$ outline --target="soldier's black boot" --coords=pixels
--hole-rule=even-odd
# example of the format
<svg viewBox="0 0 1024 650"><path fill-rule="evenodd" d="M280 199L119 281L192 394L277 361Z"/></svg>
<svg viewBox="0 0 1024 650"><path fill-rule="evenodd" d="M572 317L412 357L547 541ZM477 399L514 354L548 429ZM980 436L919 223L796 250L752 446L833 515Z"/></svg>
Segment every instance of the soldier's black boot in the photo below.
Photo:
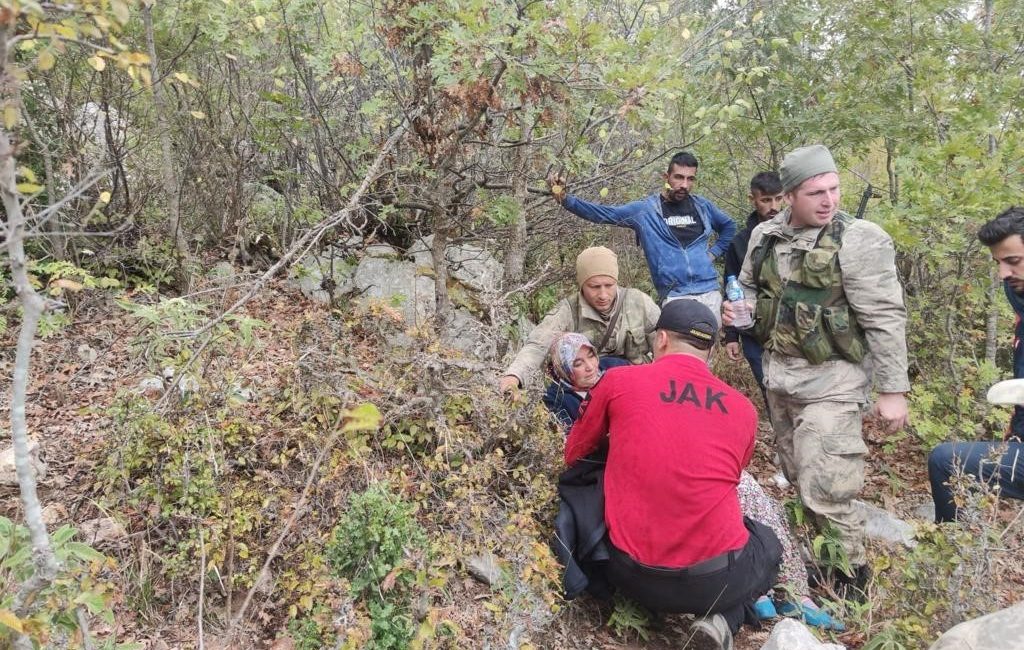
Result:
<svg viewBox="0 0 1024 650"><path fill-rule="evenodd" d="M867 595L867 587L872 574L870 566L865 564L855 567L853 575L851 576L840 570L835 570L832 576L834 587L837 595L844 599L860 603L865 602Z"/></svg>

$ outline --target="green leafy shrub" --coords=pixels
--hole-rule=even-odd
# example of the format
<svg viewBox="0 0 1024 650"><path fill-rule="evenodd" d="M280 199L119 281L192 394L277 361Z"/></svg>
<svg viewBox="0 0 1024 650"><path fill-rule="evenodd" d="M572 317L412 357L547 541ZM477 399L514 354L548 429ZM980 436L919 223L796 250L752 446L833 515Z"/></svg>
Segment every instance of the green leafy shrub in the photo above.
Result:
<svg viewBox="0 0 1024 650"><path fill-rule="evenodd" d="M426 536L414 516L414 507L391 493L386 484L373 484L364 491L351 496L348 509L339 521L325 550L325 556L335 575L349 579L352 596L366 600L371 619L372 649L406 648L413 634L413 622L408 614L409 586L415 581L416 573L410 561L413 555L423 553L426 546Z"/></svg>
<svg viewBox="0 0 1024 650"><path fill-rule="evenodd" d="M5 517L0 517L0 594L0 644L7 648L14 631L22 632L41 645L48 639L69 637L82 632L75 611L83 607L89 615L98 616L109 625L113 625L114 617L111 607L111 586L107 580L106 572L113 566L112 562L85 543L74 541L76 529L66 525L53 532L50 543L62 568L53 583L39 594L33 603L33 613L21 619L10 610L19 586L35 572L29 530Z"/></svg>
<svg viewBox="0 0 1024 650"><path fill-rule="evenodd" d="M1001 521L998 511L998 496L994 491L970 477L962 476L952 478L954 497L960 508L961 522L920 524L915 535L917 545L896 555L883 555L873 560L877 581L873 618L885 621L884 627L865 647L877 650L920 647L935 639L945 630L962 621L991 611L997 607L997 598L991 587L993 579L993 563L999 553L1006 552L1007 525Z"/></svg>

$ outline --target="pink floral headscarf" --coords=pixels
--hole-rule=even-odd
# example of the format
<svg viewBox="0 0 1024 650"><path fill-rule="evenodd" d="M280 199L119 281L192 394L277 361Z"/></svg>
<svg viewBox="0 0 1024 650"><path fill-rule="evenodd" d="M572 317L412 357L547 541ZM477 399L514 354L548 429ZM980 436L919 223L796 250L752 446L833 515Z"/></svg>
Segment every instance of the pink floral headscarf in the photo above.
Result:
<svg viewBox="0 0 1024 650"><path fill-rule="evenodd" d="M596 349L586 336L578 333L569 332L560 335L553 342L549 351L549 362L553 373L556 378L568 384L573 386L573 364L580 349L587 346L596 353Z"/></svg>

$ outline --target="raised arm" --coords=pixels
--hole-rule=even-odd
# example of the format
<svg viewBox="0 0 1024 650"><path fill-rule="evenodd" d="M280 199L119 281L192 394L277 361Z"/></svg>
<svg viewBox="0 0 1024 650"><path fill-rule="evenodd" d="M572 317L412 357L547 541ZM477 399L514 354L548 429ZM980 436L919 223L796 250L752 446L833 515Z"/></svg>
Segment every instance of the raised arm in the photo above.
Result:
<svg viewBox="0 0 1024 650"><path fill-rule="evenodd" d="M645 210L645 199L618 206L610 206L587 202L574 196L570 195L565 197L562 204L565 209L578 216L593 223L614 225L633 228L638 222L637 217Z"/></svg>

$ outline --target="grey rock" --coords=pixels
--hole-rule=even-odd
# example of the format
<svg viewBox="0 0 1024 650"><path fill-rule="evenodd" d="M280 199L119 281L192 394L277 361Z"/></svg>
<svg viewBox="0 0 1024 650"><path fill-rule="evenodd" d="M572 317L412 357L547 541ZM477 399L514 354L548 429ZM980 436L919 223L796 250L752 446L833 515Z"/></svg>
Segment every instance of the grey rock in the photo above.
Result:
<svg viewBox="0 0 1024 650"><path fill-rule="evenodd" d="M109 121L109 129L116 141L120 138L120 134L126 127L125 122L121 119L117 110L112 108L107 111L99 104L95 102L86 102L77 109L73 124L86 136L91 154L100 159L108 149L108 143L107 134Z"/></svg>
<svg viewBox="0 0 1024 650"><path fill-rule="evenodd" d="M503 274L503 266L491 253L482 247L470 244L462 244L447 247L445 255L450 276L469 287L479 291L495 291L500 285ZM433 234L416 242L408 251L417 266L433 268L431 249Z"/></svg>
<svg viewBox="0 0 1024 650"><path fill-rule="evenodd" d="M918 544L914 539L914 529L912 525L885 510L864 502L854 501L863 508L866 516L866 534L869 538L895 544L901 544L909 548L914 548Z"/></svg>
<svg viewBox="0 0 1024 650"><path fill-rule="evenodd" d="M502 575L502 571L500 565L496 556L491 553L484 553L486 554L472 556L465 560L465 566L470 575L479 581L489 586L495 586L501 581Z"/></svg>
<svg viewBox="0 0 1024 650"><path fill-rule="evenodd" d="M410 262L371 257L364 257L356 269L352 281L361 301L376 299L387 301L402 311L407 325L418 325L423 323L434 314L434 282L432 278L422 276L417 274L416 264Z"/></svg>
<svg viewBox="0 0 1024 650"><path fill-rule="evenodd" d="M463 309L455 309L452 313L452 321L448 326L442 338L442 342L449 347L459 350L470 356L480 359L494 359L497 354L497 347L494 338L490 335L486 326L476 319L467 311Z"/></svg>
<svg viewBox="0 0 1024 650"><path fill-rule="evenodd" d="M112 518L108 517L102 517L85 521L77 525L80 534L85 542L90 545L115 544L127 538L128 534L124 526Z"/></svg>
<svg viewBox="0 0 1024 650"><path fill-rule="evenodd" d="M355 268L342 257L329 250L322 253L314 254L309 254L289 269L289 281L301 291L308 298L324 303L328 303L331 295L323 288L325 278L331 279L334 284L334 295L338 296L349 292L354 288L353 279Z"/></svg>
<svg viewBox="0 0 1024 650"><path fill-rule="evenodd" d="M165 389L164 380L159 377L151 376L143 379L139 382L137 389L139 393L152 397L161 395Z"/></svg>
<svg viewBox="0 0 1024 650"><path fill-rule="evenodd" d="M243 199L248 207L246 213L258 232L274 232L265 228L271 224L278 223L286 216L287 207L283 196L272 188L262 183L249 182L243 185Z"/></svg>
<svg viewBox="0 0 1024 650"><path fill-rule="evenodd" d="M219 287L228 287L235 283L236 277L236 273L235 269L231 263L227 261L221 261L212 267L206 274L207 278L209 279Z"/></svg>
<svg viewBox="0 0 1024 650"><path fill-rule="evenodd" d="M18 487L18 482L15 463L15 453L13 445L0 451L0 485ZM40 446L38 441L30 439L28 445L30 461L30 465L38 481L45 478L47 466L40 458Z"/></svg>
<svg viewBox="0 0 1024 650"><path fill-rule="evenodd" d="M96 361L98 354L96 350L87 344L83 343L78 346L77 351L78 357L85 363L92 363Z"/></svg>
<svg viewBox="0 0 1024 650"><path fill-rule="evenodd" d="M407 255L411 256L415 264L420 267L432 267L433 263L431 249L434 237L432 234L415 242L407 251Z"/></svg>
<svg viewBox="0 0 1024 650"><path fill-rule="evenodd" d="M229 386L226 397L231 400L234 400L240 402L251 402L254 397L254 391L250 388L242 385L242 384L235 382Z"/></svg>
<svg viewBox="0 0 1024 650"><path fill-rule="evenodd" d="M400 256L398 250L391 246L386 244L373 244L365 248L364 255L368 257L374 257L396 259Z"/></svg>
<svg viewBox="0 0 1024 650"><path fill-rule="evenodd" d="M934 522L935 518L935 511L934 502L928 501L915 506L911 509L912 516L917 519L929 522Z"/></svg>
<svg viewBox="0 0 1024 650"><path fill-rule="evenodd" d="M1010 607L979 618L961 623L955 626L945 633L931 646L929 650L1021 650L1024 646L1024 601Z"/></svg>
<svg viewBox="0 0 1024 650"><path fill-rule="evenodd" d="M845 646L829 643L822 643L806 625L801 622L791 618L784 618L775 625L767 642L760 650L845 650Z"/></svg>

